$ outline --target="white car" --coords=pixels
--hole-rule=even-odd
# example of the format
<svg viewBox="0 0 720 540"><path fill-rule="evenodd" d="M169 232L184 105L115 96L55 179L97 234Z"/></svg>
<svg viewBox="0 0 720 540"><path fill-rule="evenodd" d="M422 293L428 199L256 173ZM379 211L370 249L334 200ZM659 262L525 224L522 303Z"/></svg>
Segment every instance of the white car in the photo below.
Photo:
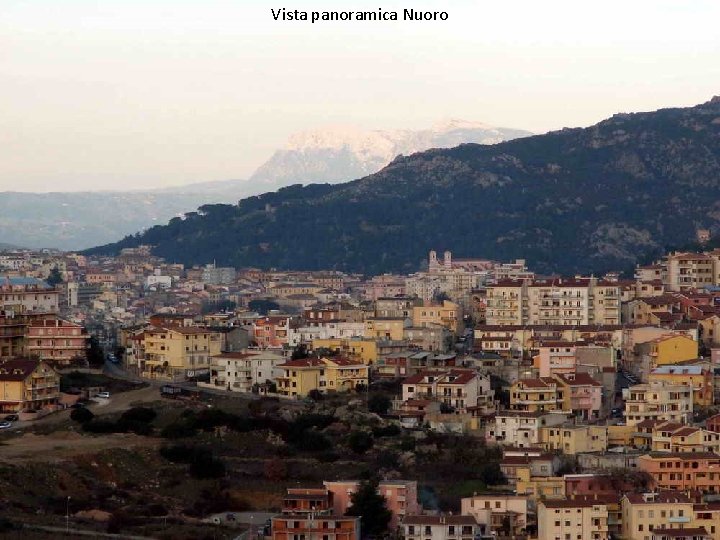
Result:
<svg viewBox="0 0 720 540"><path fill-rule="evenodd" d="M99 392L96 396L96 397L105 399L109 399L110 397L110 392L104 391L103 392Z"/></svg>
<svg viewBox="0 0 720 540"><path fill-rule="evenodd" d="M7 429L11 427L12 425L12 423L8 421L4 421L0 422L0 429Z"/></svg>

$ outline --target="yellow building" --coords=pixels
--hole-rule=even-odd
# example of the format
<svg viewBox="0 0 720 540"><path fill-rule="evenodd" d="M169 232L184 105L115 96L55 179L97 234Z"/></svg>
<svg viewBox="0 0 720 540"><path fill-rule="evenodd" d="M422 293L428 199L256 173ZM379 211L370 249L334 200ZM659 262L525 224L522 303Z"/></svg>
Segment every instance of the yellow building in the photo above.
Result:
<svg viewBox="0 0 720 540"><path fill-rule="evenodd" d="M608 427L597 425L578 425L573 424L565 426L563 425L548 427L542 427L540 430L540 440L542 447L549 451L560 451L565 454L570 455L589 452L603 452L607 450L608 446Z"/></svg>
<svg viewBox="0 0 720 540"><path fill-rule="evenodd" d="M365 338L372 338L396 341L402 340L404 336L404 329L410 326L410 320L401 318L379 317L365 319Z"/></svg>
<svg viewBox="0 0 720 540"><path fill-rule="evenodd" d="M699 353L698 342L688 336L682 335L666 335L653 340L649 344L650 349L649 353L653 361L653 366L659 366L671 364L675 364L686 361L697 359Z"/></svg>
<svg viewBox="0 0 720 540"><path fill-rule="evenodd" d="M520 379L511 385L510 394L510 409L530 412L562 410L564 400L557 381L553 378L547 377L540 377L532 379Z"/></svg>
<svg viewBox="0 0 720 540"><path fill-rule="evenodd" d="M335 391L339 392L353 390L359 385L368 385L368 367L360 362L337 357L332 358L311 358L292 360L276 366L283 371L283 375L276 378L279 393L291 397L304 397L314 390L324 393Z"/></svg>
<svg viewBox="0 0 720 540"><path fill-rule="evenodd" d="M174 379L201 376L209 372L212 357L221 354L222 334L204 328L194 327L176 327L174 328L156 328L145 330L144 335L144 360L140 361L140 375L147 378Z"/></svg>
<svg viewBox="0 0 720 540"><path fill-rule="evenodd" d="M516 495L527 495L531 500L550 499L561 499L565 497L565 480L563 477L545 476L531 476L531 472L530 467L521 467L516 470Z"/></svg>
<svg viewBox="0 0 720 540"><path fill-rule="evenodd" d="M599 497L587 496L583 497L577 496L575 498L558 500L543 500L538 503L538 540L574 539L591 540L607 540L609 536L609 519L608 502Z"/></svg>
<svg viewBox="0 0 720 540"><path fill-rule="evenodd" d="M463 315L461 306L451 301L445 300L442 305L432 304L413 307L412 316L412 323L414 327L420 327L437 324L449 329L453 334L460 334L463 324Z"/></svg>
<svg viewBox="0 0 720 540"><path fill-rule="evenodd" d="M367 365L376 363L380 356L380 352L378 346L378 340L374 338L331 338L329 339L316 339L312 341L312 348L316 351L321 349L325 349L338 352L345 356L360 360Z"/></svg>
<svg viewBox="0 0 720 540"><path fill-rule="evenodd" d="M0 411L7 413L14 413L26 410L40 410L45 408L54 407L57 403L60 395L59 386L60 376L51 366L42 361L23 359L9 359L0 363Z"/></svg>
<svg viewBox="0 0 720 540"><path fill-rule="evenodd" d="M701 365L667 365L657 367L651 371L648 377L649 382L659 381L671 384L683 384L692 387L694 406L708 407L713 405L714 401L714 377L712 371L708 368Z"/></svg>
<svg viewBox="0 0 720 540"><path fill-rule="evenodd" d="M621 498L622 518L622 538L629 540L644 540L651 537L653 529L677 528L681 527L690 527L694 518L693 503L685 493L674 491L663 491L654 493L628 493Z"/></svg>
<svg viewBox="0 0 720 540"><path fill-rule="evenodd" d="M635 385L624 390L626 424L632 427L645 420L654 420L669 421L681 423L688 423L692 418L693 408L692 389L686 385L673 385L661 382L651 382L653 383Z"/></svg>

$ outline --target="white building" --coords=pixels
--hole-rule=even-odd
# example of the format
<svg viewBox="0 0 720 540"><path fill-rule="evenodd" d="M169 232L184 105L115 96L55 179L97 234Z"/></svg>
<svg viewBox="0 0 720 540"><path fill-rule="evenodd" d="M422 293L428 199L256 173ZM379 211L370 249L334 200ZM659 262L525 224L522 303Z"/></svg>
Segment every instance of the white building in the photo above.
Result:
<svg viewBox="0 0 720 540"><path fill-rule="evenodd" d="M283 356L267 351L253 351L249 350L244 352L226 352L212 358L210 369L211 376L210 383L197 383L201 385L236 392L250 393L255 385L261 385L282 375L282 370L275 367L287 361Z"/></svg>
<svg viewBox="0 0 720 540"><path fill-rule="evenodd" d="M421 372L404 380L402 387L402 396L403 402L418 399L438 401L460 412L466 411L467 407L473 407L491 402L493 395L489 377L478 373L470 369L451 368L446 370L429 370Z"/></svg>
<svg viewBox="0 0 720 540"><path fill-rule="evenodd" d="M485 526L480 525L473 516L453 515L409 515L403 520L402 533L404 540L475 540L488 532Z"/></svg>
<svg viewBox="0 0 720 540"><path fill-rule="evenodd" d="M567 419L567 415L561 412L536 412L504 411L495 415L495 425L489 431L487 436L488 442L521 448L536 447L540 444L540 428L545 427L556 426L564 423Z"/></svg>

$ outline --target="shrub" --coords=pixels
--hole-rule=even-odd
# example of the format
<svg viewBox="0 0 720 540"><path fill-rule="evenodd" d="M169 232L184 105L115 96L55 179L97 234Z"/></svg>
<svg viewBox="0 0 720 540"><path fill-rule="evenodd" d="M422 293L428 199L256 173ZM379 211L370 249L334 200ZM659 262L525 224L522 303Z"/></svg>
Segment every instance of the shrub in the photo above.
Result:
<svg viewBox="0 0 720 540"><path fill-rule="evenodd" d="M392 404L390 399L386 395L382 394L372 394L368 400L368 410L376 414L383 415L387 413Z"/></svg>
<svg viewBox="0 0 720 540"><path fill-rule="evenodd" d="M382 427L375 427L372 431L374 436L378 438L383 437L390 437L400 435L401 430L398 426L394 424L390 424L390 425Z"/></svg>
<svg viewBox="0 0 720 540"><path fill-rule="evenodd" d="M225 464L220 460L213 457L211 453L208 453L208 457L204 457L195 460L190 463L189 471L192 476L199 479L218 478L225 476L226 471Z"/></svg>
<svg viewBox="0 0 720 540"><path fill-rule="evenodd" d="M124 412L121 416L121 421L148 423L152 422L156 418L157 414L155 410L151 408L145 407L134 407Z"/></svg>
<svg viewBox="0 0 720 540"><path fill-rule="evenodd" d="M191 423L184 421L177 421L164 427L161 432L161 437L171 439L176 439L194 437L197 433L197 431Z"/></svg>
<svg viewBox="0 0 720 540"><path fill-rule="evenodd" d="M82 425L83 430L92 433L97 433L104 434L113 433L117 432L117 425L115 422L104 420L93 419L92 421L86 422Z"/></svg>
<svg viewBox="0 0 720 540"><path fill-rule="evenodd" d="M80 407L72 410L70 414L70 418L78 423L83 424L92 420L95 416L90 410L84 407Z"/></svg>
<svg viewBox="0 0 720 540"><path fill-rule="evenodd" d="M372 436L366 432L360 431L353 431L348 438L348 445L352 451L358 454L363 454L372 448L374 444Z"/></svg>
<svg viewBox="0 0 720 540"><path fill-rule="evenodd" d="M300 450L304 451L315 452L327 449L331 446L329 439L321 433L314 430L308 430L295 442L295 446Z"/></svg>

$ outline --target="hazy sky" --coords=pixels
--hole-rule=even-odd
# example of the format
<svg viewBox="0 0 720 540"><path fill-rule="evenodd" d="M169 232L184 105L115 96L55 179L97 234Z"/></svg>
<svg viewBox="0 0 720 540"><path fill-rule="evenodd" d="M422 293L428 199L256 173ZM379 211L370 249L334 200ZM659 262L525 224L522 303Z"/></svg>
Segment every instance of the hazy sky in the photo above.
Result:
<svg viewBox="0 0 720 540"><path fill-rule="evenodd" d="M369 128L423 128L440 119L452 117L541 132L562 127L588 125L614 113L696 104L720 93L720 0L689 1L468 0L342 1L158 0L0 0L0 190L45 191L158 187L192 182L246 177L294 132L330 124L354 124ZM326 22L317 24L274 21L269 10L283 6L289 9L400 10L407 8L448 11L448 22Z"/></svg>

